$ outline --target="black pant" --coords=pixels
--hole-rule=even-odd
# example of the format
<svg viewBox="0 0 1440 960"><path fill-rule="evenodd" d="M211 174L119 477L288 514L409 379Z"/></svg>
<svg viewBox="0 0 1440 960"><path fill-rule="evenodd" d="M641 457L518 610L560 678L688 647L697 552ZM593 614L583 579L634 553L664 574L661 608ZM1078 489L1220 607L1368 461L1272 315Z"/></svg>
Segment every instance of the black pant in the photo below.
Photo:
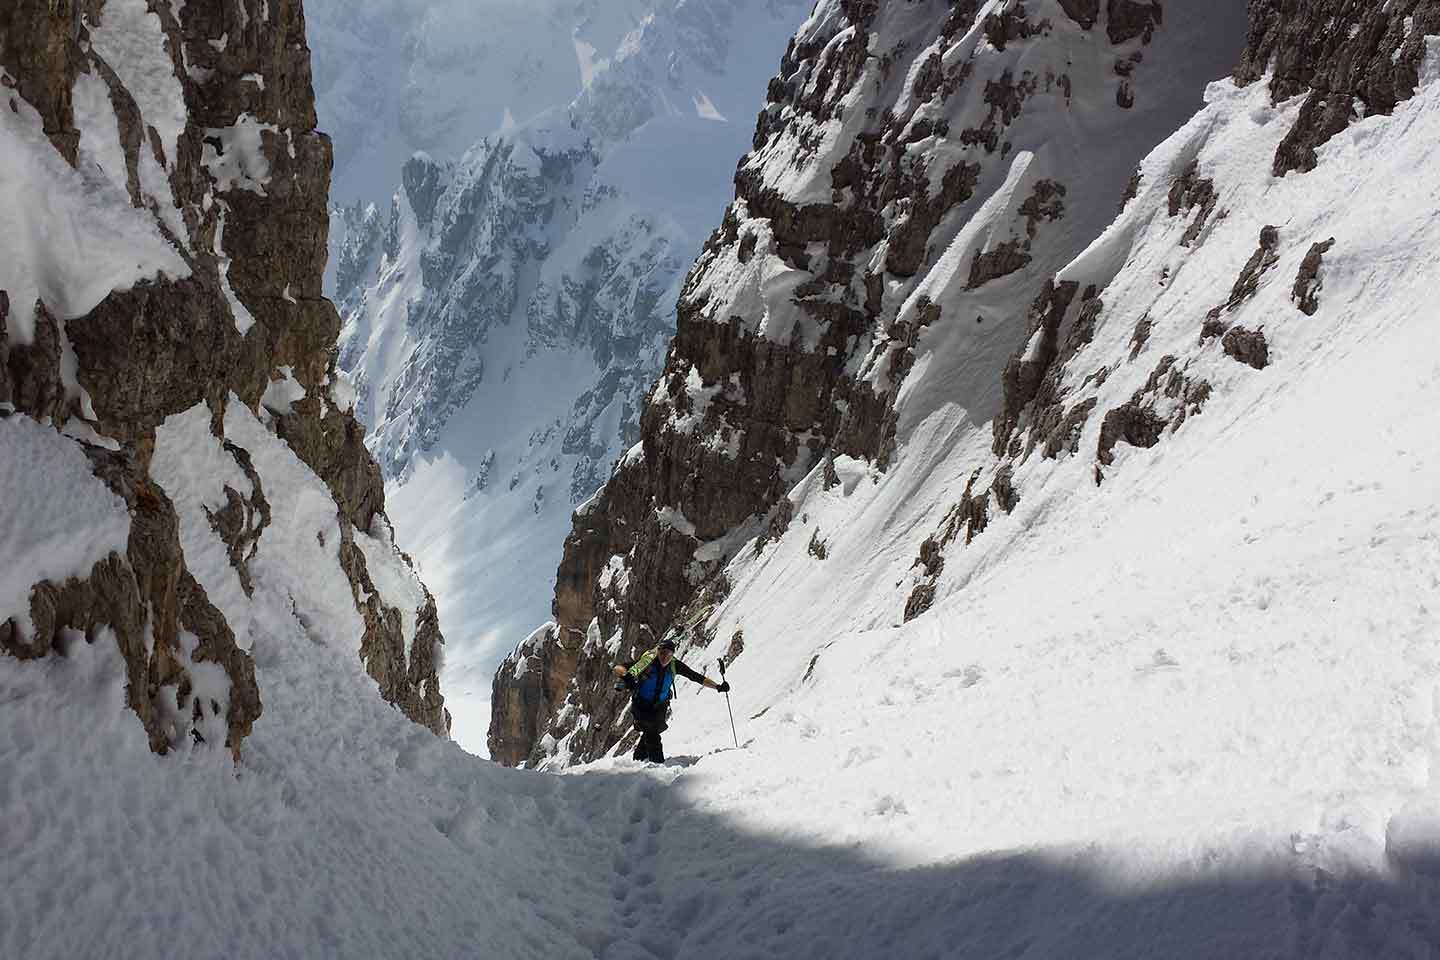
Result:
<svg viewBox="0 0 1440 960"><path fill-rule="evenodd" d="M635 728L642 734L632 756L635 760L663 763L664 757L661 734L668 726L668 703L652 704L636 700L632 704L632 714Z"/></svg>

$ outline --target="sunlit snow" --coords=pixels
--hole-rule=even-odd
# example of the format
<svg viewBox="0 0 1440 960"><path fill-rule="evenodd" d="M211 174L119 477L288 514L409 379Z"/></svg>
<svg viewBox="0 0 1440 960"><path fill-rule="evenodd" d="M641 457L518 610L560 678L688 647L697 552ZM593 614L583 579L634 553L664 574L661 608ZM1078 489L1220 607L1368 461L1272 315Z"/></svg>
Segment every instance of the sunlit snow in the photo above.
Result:
<svg viewBox="0 0 1440 960"><path fill-rule="evenodd" d="M901 626L902 593L919 545L988 456L991 434L958 379L979 335L937 328L922 338L900 407L896 455L888 472L842 457L828 489L818 466L793 487L794 528L761 552L743 549L726 570L734 589L709 618L716 640L683 656L705 672L743 630L730 699L682 682L662 767L609 758L559 774L499 768L407 721L380 699L356 652L362 627L338 560L341 532L331 491L258 416L232 397L222 421L227 440L247 451L273 513L253 555L254 595L246 595L205 511L253 483L210 429L214 412L203 402L160 425L149 470L176 507L185 562L253 657L265 708L239 756L186 741L157 758L125 701L126 674L110 628L62 634L55 656L24 662L0 655L0 949L4 957L175 956L795 957L1434 957L1440 941L1440 430L1440 342L1433 288L1440 271L1440 40L1430 38L1419 91L1390 115L1362 118L1319 150L1317 170L1276 179L1269 169L1299 104L1272 104L1266 85L1212 84L1203 107L1144 159L1140 190L1108 228L1096 223L1060 276L1103 285L1107 313L1087 350L1116 366L1093 391L1103 410L1124 402L1165 352L1192 349L1199 320L1252 254L1260 227L1276 224L1287 241L1281 261L1234 317L1267 333L1273 363L1261 372L1212 352L1196 362L1215 389L1207 408L1151 449L1126 448L1097 485L1091 456L1025 461L1020 505L948 555L932 609ZM22 103L0 114L0 241L0 288L74 312L179 260L102 172L107 151L82 135L82 173L58 161ZM514 501L461 505L474 467L507 456L505 421L562 406L542 388L583 376L589 358L559 351L535 362L533 380L493 378L454 425L468 441L421 458L389 503L460 646L462 669L482 670L455 611L479 632L505 622L478 607L444 608L472 577L530 590L534 526ZM0 418L0 618L23 617L35 577L65 578L126 543L130 517L71 438L18 415ZM1166 212L1169 183L1193 160L1216 179L1227 210L1196 249L1178 247L1185 223ZM409 605L420 593L380 528L361 544L387 602ZM1318 312L1306 317L1290 302L1291 284L1309 243L1331 237ZM358 328L385 363L404 363L408 330ZM502 356L520 355L524 326L497 327ZM1130 331L1148 311L1154 332L1130 363ZM963 301L946 261L928 289ZM1039 159L1015 157L1005 176L1023 179ZM200 691L224 698L215 674L196 671ZM271 406L294 401L286 379L274 381ZM107 114L88 98L80 114L108 128ZM1086 424L1080 449L1095 450L1098 416ZM829 545L823 561L805 549L817 532Z"/></svg>

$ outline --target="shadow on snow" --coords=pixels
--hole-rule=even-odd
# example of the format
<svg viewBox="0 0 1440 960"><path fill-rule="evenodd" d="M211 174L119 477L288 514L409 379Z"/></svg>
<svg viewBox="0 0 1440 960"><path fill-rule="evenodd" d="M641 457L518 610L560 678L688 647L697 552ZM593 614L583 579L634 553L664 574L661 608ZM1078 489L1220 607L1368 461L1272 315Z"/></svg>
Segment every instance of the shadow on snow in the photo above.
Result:
<svg viewBox="0 0 1440 960"><path fill-rule="evenodd" d="M629 826L617 831L633 868L624 870L618 926L589 925L574 944L553 944L553 956L584 954L610 960L690 958L1020 958L1440 958L1440 854L1392 860L1388 874L1328 871L1302 860L1244 869L1192 865L1178 876L1157 868L1149 885L1137 885L1132 867L1124 884L1110 878L1093 850L987 855L913 870L890 867L860 848L813 847L744 831L725 819L697 811L684 800L683 780L667 786L654 780L636 789ZM591 774L575 780L615 781L635 778L629 773ZM666 765L689 767L699 758L674 757Z"/></svg>

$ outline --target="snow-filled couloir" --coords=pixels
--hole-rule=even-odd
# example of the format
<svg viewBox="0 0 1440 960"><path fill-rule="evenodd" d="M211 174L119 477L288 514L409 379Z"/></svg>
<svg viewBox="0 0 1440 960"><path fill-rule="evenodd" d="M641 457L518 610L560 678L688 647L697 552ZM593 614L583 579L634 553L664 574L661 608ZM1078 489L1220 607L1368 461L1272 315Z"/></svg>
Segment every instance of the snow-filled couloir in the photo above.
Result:
<svg viewBox="0 0 1440 960"><path fill-rule="evenodd" d="M13 956L997 957L1433 957L1440 948L1440 726L1440 520L1439 355L1430 291L1439 273L1440 4L1258 3L1224 8L1126 2L821 2L784 59L734 203L679 296L679 333L642 413L642 439L575 519L551 626L535 633L497 678L497 718L519 703L531 719L497 731L524 771L482 761L440 736L435 605L393 544L378 475L332 360L339 323L320 295L325 141L312 130L298 3L69 4L20 0L21 18L0 14L4 220L0 361L0 955ZM738 746L721 695L681 692L660 767L627 760L623 700L593 679L632 649L640 625L692 625L680 656L703 670L727 655ZM1112 197L1071 184L1051 150L1115 189ZM104 50L143 51L157 71L122 75ZM1079 160L1135 154L1114 171ZM789 138L802 164L765 147Z"/></svg>
<svg viewBox="0 0 1440 960"><path fill-rule="evenodd" d="M369 442L386 474L400 539L436 593L448 647L445 680L459 742L484 755L494 666L546 615L571 511L603 485L611 464L635 438L645 393L662 366L683 276L729 196L734 163L750 142L754 111L787 38L809 7L803 0L728 0L706 4L666 0L600 5L571 1L546 4L546 18L504 3L465 12L466 5L426 4L403 47L407 93L379 88L427 107L402 113L431 132L396 123L387 106L350 116L335 71L342 32L319 42L319 108L345 131L378 128L422 150L385 171L401 182L392 199L378 206L351 199L337 218L336 290L346 321L340 363L358 384L358 416L372 427ZM389 154L341 139L337 163L340 178ZM586 52L581 75L551 51ZM545 83L529 83L526 71L543 69ZM326 5L321 23L340 14ZM347 69L371 69L345 58Z"/></svg>

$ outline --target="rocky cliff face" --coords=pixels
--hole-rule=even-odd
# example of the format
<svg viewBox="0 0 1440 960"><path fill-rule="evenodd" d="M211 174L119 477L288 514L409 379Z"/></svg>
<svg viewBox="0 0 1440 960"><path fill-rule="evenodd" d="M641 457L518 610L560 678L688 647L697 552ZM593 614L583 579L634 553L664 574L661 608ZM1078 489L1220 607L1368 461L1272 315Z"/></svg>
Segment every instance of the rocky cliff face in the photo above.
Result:
<svg viewBox="0 0 1440 960"><path fill-rule="evenodd" d="M1346 4L1332 0L1259 0L1251 5L1251 26L1244 57L1234 73L1237 81L1249 84L1268 77L1273 99L1277 103L1296 97L1304 98L1293 129L1276 152L1274 174L1313 170L1317 164L1316 150L1361 117L1391 114L1397 105L1413 96L1419 82L1419 68L1426 54L1426 36L1436 32L1436 5L1425 0L1369 5Z"/></svg>
<svg viewBox="0 0 1440 960"><path fill-rule="evenodd" d="M1274 223L1251 226L1231 272L1201 279L1229 256L1243 188L1217 180L1204 131L1186 133L1142 166L1146 153L1189 119L1208 80L1233 72L1240 86L1268 76L1272 102L1289 127L1265 175L1299 174L1316 166L1316 149L1358 117L1389 113L1414 91L1436 6L1418 1L1375 9L1324 3L1219 4L1201 11L1168 3L1058 1L992 4L821 3L791 44L736 179L737 198L689 277L679 305L679 332L642 420L642 444L623 460L601 496L577 517L558 576L553 624L518 649L496 675L491 750L505 762L557 762L600 756L622 738L625 701L609 693L604 665L633 653L639 628L696 624L690 643L711 653L727 649L733 616L714 616L745 564L799 520L817 563L828 554L825 537L804 512L823 490L885 481L913 438L943 421L965 472L896 584L895 623L923 615L943 592L964 588L945 563L1030 496L1049 486L1057 462L1083 456L1094 484L1121 467L1125 449L1154 447L1204 410L1237 365L1262 374L1273 360L1266 319L1251 306L1280 275L1300 316L1319 310L1330 238ZM1137 253L1138 236L1174 252ZM931 451L912 449L909 456L939 463Z"/></svg>
<svg viewBox="0 0 1440 960"><path fill-rule="evenodd" d="M32 442L82 450L95 477L117 498L115 520L128 528L115 549L88 568L44 577L43 551L25 555L37 566L0 613L0 645L11 657L36 658L58 653L78 631L91 643L114 636L128 664L127 698L158 752L201 740L214 723L236 755L264 705L251 650L266 630L257 611L274 599L308 631L315 602L302 583L276 580L277 536L296 534L295 483L309 484L319 526L308 534L315 564L331 567L348 582L354 646L386 699L442 736L448 723L436 676L440 640L433 602L390 543L382 483L335 367L336 309L320 292L326 252L330 144L316 126L303 12L299 0L244 0L170 5L139 0L19 0L0 12L0 66L4 72L7 164L29 176L28 190L3 196L6 221L37 226L12 237L0 282L0 415ZM35 440L27 422L52 428L53 438ZM64 202L80 213L45 221Z"/></svg>
<svg viewBox="0 0 1440 960"><path fill-rule="evenodd" d="M692 271L679 301L677 338L642 419L642 443L624 459L599 499L578 514L558 576L553 624L544 643L533 640L496 674L491 749L504 762L541 761L551 749L579 758L602 754L619 736L620 699L609 696L603 665L632 651L641 624L664 632L690 602L697 616L725 591L710 580L742 548L758 551L784 534L792 519L788 492L813 471L837 486L836 461L861 460L883 470L895 459L904 396L922 338L964 342L965 369L942 375L971 420L982 423L1005 410L1003 360L1024 345L1016 303L1026 301L1111 220L1137 162L1193 110L1207 77L1229 69L1239 48L1237 3L1222 9L1208 26L1183 13L1168 24L1159 3L821 3L789 46L736 179L736 199Z"/></svg>
<svg viewBox="0 0 1440 960"><path fill-rule="evenodd" d="M1316 168L1316 150L1357 119L1390 113L1414 93L1426 49L1425 36L1436 29L1437 4L1416 2L1367 9L1341 3L1251 3L1248 40L1234 78L1241 87L1266 79L1274 105L1298 99L1298 112L1274 155L1272 174L1279 177ZM1013 358L1004 373L1005 410L993 424L996 480L1007 492L994 495L989 509L968 492L937 538L927 542L925 554L939 559L936 548L964 533L967 540L983 529L991 508L1010 509L1012 474L1038 448L1046 459L1077 453L1083 426L1097 412L1098 392L1117 364L1086 367L1074 357L1094 340L1104 301L1096 287L1065 281L1047 285L1031 308L1032 335L1025 351ZM1115 460L1116 444L1150 448L1203 409L1213 390L1209 381L1185 371L1203 366L1217 345L1227 359L1264 371L1270 360L1264 329L1249 329L1235 322L1234 315L1255 296L1263 279L1302 241L1306 252L1293 282L1292 300L1302 313L1317 312L1320 268L1335 239L1299 241L1274 225L1265 225L1232 285L1217 290L1197 326L1195 343L1182 354L1166 353L1138 391L1124 404L1103 412L1095 458L1097 484ZM1224 186L1205 176L1198 160L1177 171L1167 186L1166 215L1181 224L1180 247L1193 250L1203 245L1218 223L1232 212L1221 203ZM1135 361L1148 344L1154 322L1148 313L1136 323L1125 362ZM907 617L925 609L931 576L912 595ZM1170 282L1168 269L1159 281Z"/></svg>

